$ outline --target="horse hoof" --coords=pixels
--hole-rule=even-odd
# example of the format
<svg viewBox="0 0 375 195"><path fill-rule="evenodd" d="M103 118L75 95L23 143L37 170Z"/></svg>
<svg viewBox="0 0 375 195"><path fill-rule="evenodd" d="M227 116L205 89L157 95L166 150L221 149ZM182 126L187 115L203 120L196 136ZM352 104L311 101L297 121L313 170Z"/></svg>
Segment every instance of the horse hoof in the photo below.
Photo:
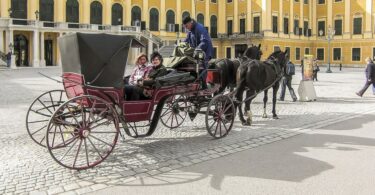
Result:
<svg viewBox="0 0 375 195"><path fill-rule="evenodd" d="M246 124L249 124L246 126L251 126L252 124L252 120L248 120L247 119Z"/></svg>
<svg viewBox="0 0 375 195"><path fill-rule="evenodd" d="M242 125L245 126L251 126L251 125L247 120L246 122L242 122Z"/></svg>
<svg viewBox="0 0 375 195"><path fill-rule="evenodd" d="M263 113L262 118L268 118L266 114L264 114Z"/></svg>
<svg viewBox="0 0 375 195"><path fill-rule="evenodd" d="M279 119L279 117L277 116L273 116L273 119Z"/></svg>

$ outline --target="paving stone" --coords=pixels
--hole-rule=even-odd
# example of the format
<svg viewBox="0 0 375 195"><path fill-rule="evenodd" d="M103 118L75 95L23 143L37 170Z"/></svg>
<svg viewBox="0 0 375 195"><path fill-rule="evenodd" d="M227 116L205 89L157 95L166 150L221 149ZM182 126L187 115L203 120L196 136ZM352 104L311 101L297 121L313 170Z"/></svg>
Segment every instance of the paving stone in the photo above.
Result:
<svg viewBox="0 0 375 195"><path fill-rule="evenodd" d="M47 192L49 195L52 194L56 194L64 192L64 189L61 187L55 187L53 188L48 190Z"/></svg>
<svg viewBox="0 0 375 195"><path fill-rule="evenodd" d="M83 194L87 193L92 192L92 189L89 187L83 187L85 188L81 188L74 191L78 194Z"/></svg>
<svg viewBox="0 0 375 195"><path fill-rule="evenodd" d="M65 191L69 191L74 190L80 188L80 185L79 185L75 183L71 184L65 185L63 187Z"/></svg>

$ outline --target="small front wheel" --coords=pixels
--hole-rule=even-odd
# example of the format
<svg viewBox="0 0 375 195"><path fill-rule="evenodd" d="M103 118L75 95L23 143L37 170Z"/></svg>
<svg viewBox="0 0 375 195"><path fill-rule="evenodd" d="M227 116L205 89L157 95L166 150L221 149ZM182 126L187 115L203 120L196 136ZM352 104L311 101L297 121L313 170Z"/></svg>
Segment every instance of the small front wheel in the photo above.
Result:
<svg viewBox="0 0 375 195"><path fill-rule="evenodd" d="M52 116L48 125L46 137L46 144L50 154L56 162L65 167L71 169L80 170L90 168L96 166L106 159L113 150L117 142L119 131L119 118L114 108L106 101L98 97L89 95L74 97L73 98L61 105Z"/></svg>
<svg viewBox="0 0 375 195"><path fill-rule="evenodd" d="M187 111L188 105L186 99L186 97L181 95L175 95L177 96L173 96L169 97L166 101L166 105L163 108L160 118L161 121L163 125L171 129L173 129L179 127L184 121L187 115Z"/></svg>
<svg viewBox="0 0 375 195"><path fill-rule="evenodd" d="M210 101L206 112L205 121L207 130L210 135L215 138L221 138L227 136L230 131L233 125L235 117L235 107L232 100L226 95L217 95Z"/></svg>
<svg viewBox="0 0 375 195"><path fill-rule="evenodd" d="M66 95L64 90L52 90L42 94L33 101L29 108L27 112L26 119L26 128L28 133L33 141L39 145L45 147L45 138L48 122L50 118L59 106L64 103L67 99Z"/></svg>

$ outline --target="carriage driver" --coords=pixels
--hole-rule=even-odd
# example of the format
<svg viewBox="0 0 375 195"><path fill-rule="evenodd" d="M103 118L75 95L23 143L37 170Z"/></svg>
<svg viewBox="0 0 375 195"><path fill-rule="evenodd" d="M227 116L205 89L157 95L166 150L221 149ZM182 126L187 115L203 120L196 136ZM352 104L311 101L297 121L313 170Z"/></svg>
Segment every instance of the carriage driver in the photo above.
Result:
<svg viewBox="0 0 375 195"><path fill-rule="evenodd" d="M202 80L205 82L202 82L202 87L203 89L207 88L206 82L208 61L212 58L213 48L211 37L209 35L207 31L202 24L198 23L189 16L183 18L183 23L184 27L188 30L186 39L183 41L189 43L190 46L196 49L200 49L205 52L205 58L203 66L204 70L204 72L202 72ZM194 54L194 58L196 54L196 52L195 51Z"/></svg>

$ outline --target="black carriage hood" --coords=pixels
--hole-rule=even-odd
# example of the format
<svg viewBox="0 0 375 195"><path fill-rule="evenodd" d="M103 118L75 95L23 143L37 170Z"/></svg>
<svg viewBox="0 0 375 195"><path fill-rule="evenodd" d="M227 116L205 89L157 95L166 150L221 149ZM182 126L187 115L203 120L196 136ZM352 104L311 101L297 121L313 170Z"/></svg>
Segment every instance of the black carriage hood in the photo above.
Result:
<svg viewBox="0 0 375 195"><path fill-rule="evenodd" d="M127 62L129 50L132 47L144 47L135 37L126 35L127 36L122 35L98 34L74 33L59 38L59 47L61 55L62 66L62 70L64 73L71 72L84 75L86 84L102 87L108 87L123 88L123 79Z"/></svg>

